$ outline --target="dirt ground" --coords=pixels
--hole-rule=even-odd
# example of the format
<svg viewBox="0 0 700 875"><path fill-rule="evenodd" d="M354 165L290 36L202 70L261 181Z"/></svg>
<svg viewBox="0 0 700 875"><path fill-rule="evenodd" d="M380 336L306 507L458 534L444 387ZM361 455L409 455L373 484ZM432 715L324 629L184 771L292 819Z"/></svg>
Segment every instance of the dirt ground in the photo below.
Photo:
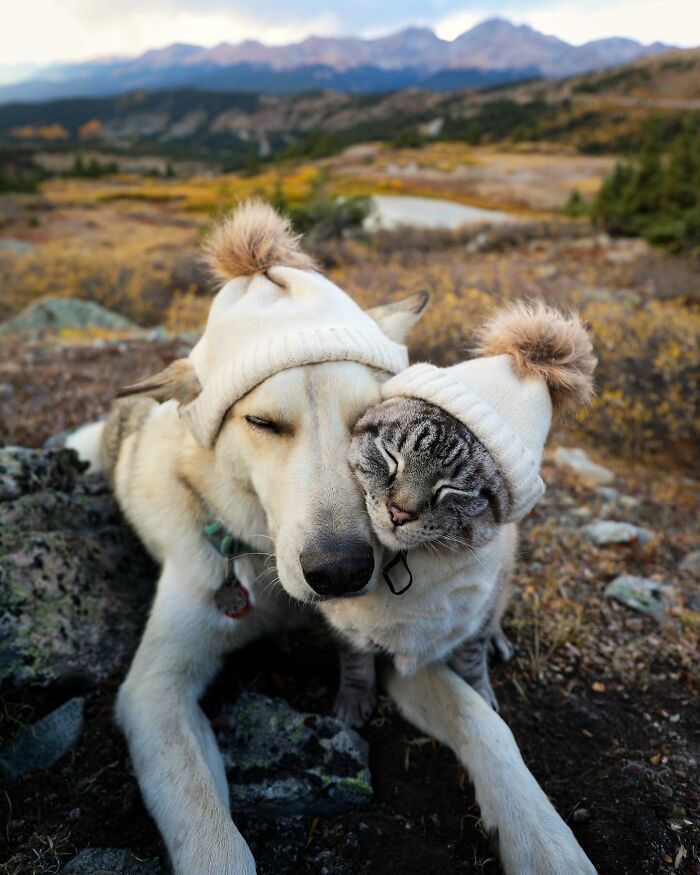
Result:
<svg viewBox="0 0 700 875"><path fill-rule="evenodd" d="M503 715L515 733L525 760L572 828L602 875L698 875L700 871L700 674L698 670L698 585L677 564L696 543L697 483L682 474L592 454L614 469L623 502L609 498L547 462L543 473L550 487L544 501L525 522L513 605L505 626L516 647L515 660L492 671ZM364 807L348 814L263 821L253 813L238 822L254 851L261 875L361 875L365 873L499 873L499 864L483 831L467 777L451 753L408 726L384 699L365 729L375 792ZM0 873L58 872L58 866L84 847L128 847L140 857L163 856L161 841L142 804L124 744L113 723L111 710L120 674L98 688L75 687L51 692L25 691L24 702L38 717L75 692L87 695L86 730L74 751L54 768L0 794ZM5 361L0 442L39 445L47 435L86 420L105 409L113 390L183 353L178 341L129 341L68 346L16 344ZM337 681L334 651L327 641L313 630L295 634L288 653L277 641L264 642L232 656L205 700L211 716L244 689L282 696L299 709L329 714ZM638 574L675 584L676 598L667 621L661 625L605 598L605 585L620 573ZM580 537L580 524L597 518L624 519L655 530L653 541L598 549Z"/></svg>

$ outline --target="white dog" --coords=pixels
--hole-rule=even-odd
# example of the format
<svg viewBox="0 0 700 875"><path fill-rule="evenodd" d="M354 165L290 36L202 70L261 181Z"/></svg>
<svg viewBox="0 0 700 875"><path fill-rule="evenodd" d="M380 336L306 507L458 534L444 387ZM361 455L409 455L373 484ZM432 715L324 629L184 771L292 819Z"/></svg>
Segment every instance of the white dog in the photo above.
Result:
<svg viewBox="0 0 700 875"><path fill-rule="evenodd" d="M426 303L421 295L366 314L314 269L283 220L260 204L241 207L213 238L209 256L228 282L214 300L205 335L189 357L127 392L133 397L117 403L107 423L79 430L69 444L110 478L122 509L162 568L150 618L117 702L117 718L126 736L144 798L163 835L177 875L248 875L256 871L252 853L230 817L226 776L214 735L197 702L226 654L265 633L300 620L305 606L323 599L361 594L378 585L380 548L372 541L363 499L347 465L350 430L362 413L379 399L380 380L406 366L403 342ZM471 775L485 826L495 834L508 875L591 875L595 870L526 767L508 727L469 686L443 666L406 678L389 677L388 690L408 719L452 748ZM273 572L264 555L277 560Z"/></svg>

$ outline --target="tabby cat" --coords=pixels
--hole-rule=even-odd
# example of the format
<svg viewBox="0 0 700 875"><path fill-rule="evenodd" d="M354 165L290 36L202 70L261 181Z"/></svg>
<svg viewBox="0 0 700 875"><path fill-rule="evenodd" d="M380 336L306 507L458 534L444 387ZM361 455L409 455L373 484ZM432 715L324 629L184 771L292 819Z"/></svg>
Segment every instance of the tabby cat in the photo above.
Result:
<svg viewBox="0 0 700 875"><path fill-rule="evenodd" d="M435 660L444 659L494 707L497 703L488 677L487 658L490 642L504 660L512 651L500 628L500 618L508 600L508 580L516 543L516 525L500 523L508 514L511 498L492 456L467 427L437 407L417 399L399 397L371 407L356 424L350 450L350 465L365 494L366 504L374 531L390 557L406 557L385 574L397 592L413 582L399 597L386 588L342 604L326 603L321 610L353 648L341 647L341 687L336 705L338 715L356 726L364 722L374 705L374 654L383 651L392 655L398 671L408 674Z"/></svg>

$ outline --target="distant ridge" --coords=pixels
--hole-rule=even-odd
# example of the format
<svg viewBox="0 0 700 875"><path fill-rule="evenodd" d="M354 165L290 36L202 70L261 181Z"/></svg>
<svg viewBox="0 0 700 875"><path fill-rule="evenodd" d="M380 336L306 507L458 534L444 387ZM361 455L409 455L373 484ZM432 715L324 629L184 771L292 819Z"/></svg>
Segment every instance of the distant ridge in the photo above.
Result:
<svg viewBox="0 0 700 875"><path fill-rule="evenodd" d="M614 37L575 46L525 25L518 26L497 17L485 21L451 41L441 39L428 28L411 27L392 35L375 39L311 37L287 46L269 46L249 40L236 44L225 42L211 48L188 44L175 44L131 58L96 60L78 64L57 65L35 72L31 78L0 87L0 102L46 100L64 97L113 95L136 89L164 89L190 87L212 90L280 93L326 88L349 93L369 93L417 86L438 91L496 84L539 76L562 77L612 66L673 48L659 43L646 46L629 39Z"/></svg>

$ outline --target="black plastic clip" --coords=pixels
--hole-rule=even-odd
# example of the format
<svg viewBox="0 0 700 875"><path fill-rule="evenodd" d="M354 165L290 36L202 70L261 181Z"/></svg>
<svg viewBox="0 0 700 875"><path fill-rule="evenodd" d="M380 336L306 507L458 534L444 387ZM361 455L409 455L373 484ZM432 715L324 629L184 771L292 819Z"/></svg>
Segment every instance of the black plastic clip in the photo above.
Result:
<svg viewBox="0 0 700 875"><path fill-rule="evenodd" d="M408 565L406 556L407 554L406 550L402 550L383 568L383 577L391 592L395 595L401 595L407 591L411 586L413 582L413 578L412 573ZM409 574L409 580L405 587L399 590L395 589L389 573L400 561Z"/></svg>

